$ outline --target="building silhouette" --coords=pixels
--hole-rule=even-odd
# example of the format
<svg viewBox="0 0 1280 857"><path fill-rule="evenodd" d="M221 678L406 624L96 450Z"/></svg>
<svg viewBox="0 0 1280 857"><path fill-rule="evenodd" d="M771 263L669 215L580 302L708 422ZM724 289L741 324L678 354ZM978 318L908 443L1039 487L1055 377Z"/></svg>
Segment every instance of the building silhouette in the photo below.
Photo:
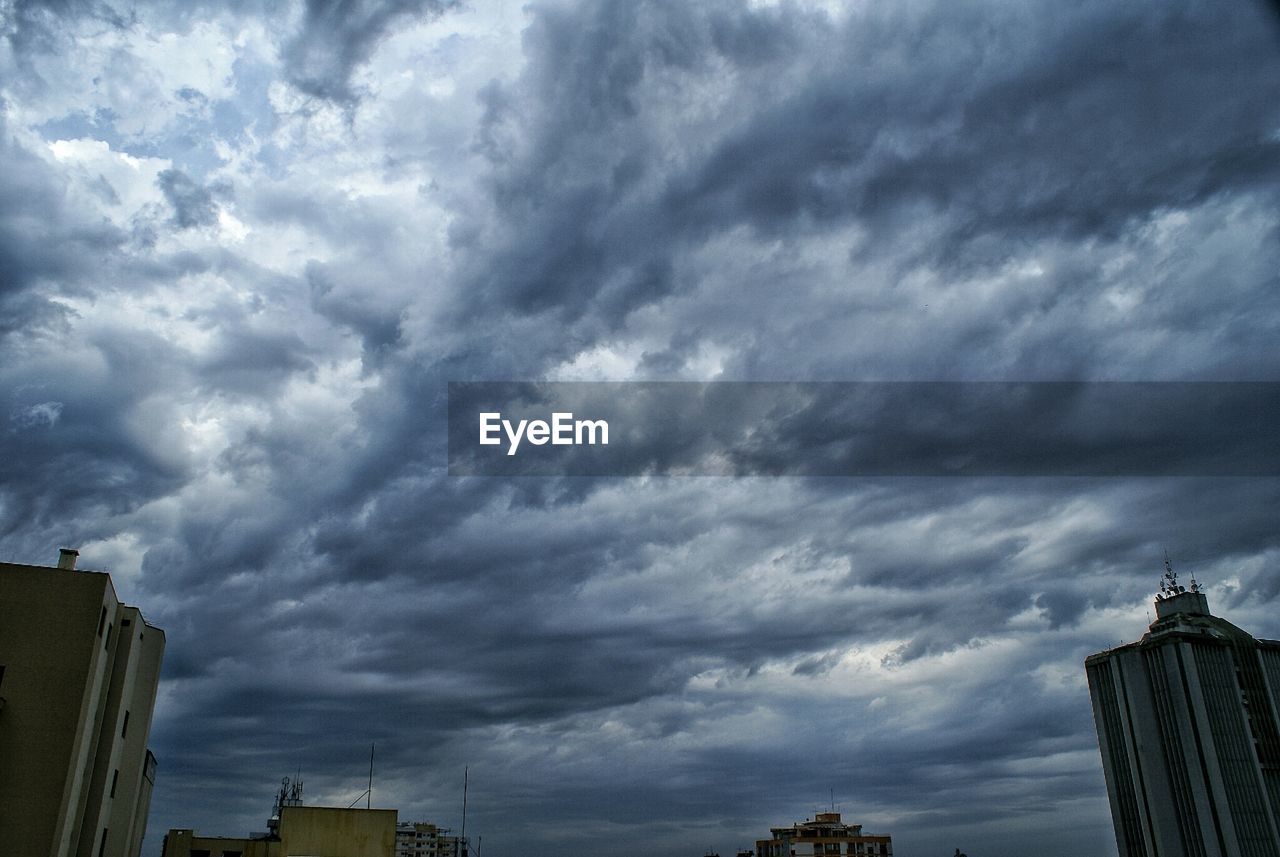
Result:
<svg viewBox="0 0 1280 857"><path fill-rule="evenodd" d="M119 603L109 574L75 570L77 551L63 548L57 568L0 562L0 854L81 857L137 857L144 834L157 762L147 746L165 640L163 631L146 623L138 609Z"/></svg>
<svg viewBox="0 0 1280 857"><path fill-rule="evenodd" d="M1207 599L1193 579L1189 589L1180 585L1166 558L1166 571L1155 605L1157 617L1140 641L1089 656L1085 664L1120 857L1280 857L1280 641L1259 640L1209 611Z"/></svg>

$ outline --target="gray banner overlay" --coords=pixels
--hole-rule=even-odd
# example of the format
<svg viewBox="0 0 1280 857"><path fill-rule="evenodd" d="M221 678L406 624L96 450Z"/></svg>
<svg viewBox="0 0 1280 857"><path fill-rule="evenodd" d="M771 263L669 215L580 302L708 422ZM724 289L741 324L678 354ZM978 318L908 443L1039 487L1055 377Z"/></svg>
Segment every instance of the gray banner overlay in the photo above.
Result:
<svg viewBox="0 0 1280 857"><path fill-rule="evenodd" d="M785 383L763 382L452 382L448 391L448 470L451 475L545 475L614 476L663 475L930 476L1280 476L1280 382L871 382Z"/></svg>

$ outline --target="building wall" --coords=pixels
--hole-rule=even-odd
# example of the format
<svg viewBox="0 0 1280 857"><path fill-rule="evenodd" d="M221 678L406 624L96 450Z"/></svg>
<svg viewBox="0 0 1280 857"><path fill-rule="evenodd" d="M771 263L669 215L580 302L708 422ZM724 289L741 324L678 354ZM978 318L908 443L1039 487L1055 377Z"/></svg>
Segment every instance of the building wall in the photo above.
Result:
<svg viewBox="0 0 1280 857"><path fill-rule="evenodd" d="M145 807L139 820L138 810L147 739L164 641L162 632L145 625L135 608L119 605L108 574L0 562L0 700L0 853L88 857L135 857L145 822ZM134 787L109 794L114 771L135 776ZM121 738L115 730L121 710L131 711L130 735ZM139 641L132 636L144 631L150 639Z"/></svg>
<svg viewBox="0 0 1280 857"><path fill-rule="evenodd" d="M394 857L397 810L346 809L325 807L286 806L281 808L280 839L280 857Z"/></svg>
<svg viewBox="0 0 1280 857"><path fill-rule="evenodd" d="M1256 641L1226 621L1209 615L1202 595L1182 614L1181 605L1158 601L1160 617L1142 641L1089 657L1086 668L1120 857L1191 857L1280 857L1280 724L1275 683L1270 681L1272 660L1280 656L1280 644Z"/></svg>
<svg viewBox="0 0 1280 857"><path fill-rule="evenodd" d="M303 806L281 807L279 838L244 838L199 836L192 829L170 829L164 839L162 857L394 857L397 811Z"/></svg>
<svg viewBox="0 0 1280 857"><path fill-rule="evenodd" d="M271 850L277 844L264 840L254 840L246 838L197 836L192 829L170 829L164 839L160 857L275 857L275 852Z"/></svg>
<svg viewBox="0 0 1280 857"><path fill-rule="evenodd" d="M97 755L89 805L98 808L93 831L108 830L106 853L136 855L140 848L149 806L149 788L144 790L144 774L148 754L146 743L150 728L164 645L164 632L146 625L138 608L121 605L118 610L116 653L111 673L111 681L101 722L103 745ZM82 848L90 842L84 837L91 829L87 818L81 838Z"/></svg>

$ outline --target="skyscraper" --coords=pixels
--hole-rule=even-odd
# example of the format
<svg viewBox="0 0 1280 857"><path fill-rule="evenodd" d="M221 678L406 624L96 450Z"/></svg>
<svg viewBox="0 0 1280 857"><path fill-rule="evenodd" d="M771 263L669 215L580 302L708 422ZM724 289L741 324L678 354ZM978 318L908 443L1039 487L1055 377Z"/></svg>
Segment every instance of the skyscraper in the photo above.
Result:
<svg viewBox="0 0 1280 857"><path fill-rule="evenodd" d="M144 834L156 761L146 746L164 646L164 632L146 623L137 608L119 603L109 574L74 570L77 551L63 549L58 568L0 563L0 854L39 857L137 857Z"/></svg>
<svg viewBox="0 0 1280 857"><path fill-rule="evenodd" d="M1140 641L1092 655L1085 664L1120 857L1280 857L1280 641L1258 640L1226 620L1210 614L1206 597L1193 580L1190 588L1182 587L1166 559L1166 573L1155 603L1157 618Z"/></svg>

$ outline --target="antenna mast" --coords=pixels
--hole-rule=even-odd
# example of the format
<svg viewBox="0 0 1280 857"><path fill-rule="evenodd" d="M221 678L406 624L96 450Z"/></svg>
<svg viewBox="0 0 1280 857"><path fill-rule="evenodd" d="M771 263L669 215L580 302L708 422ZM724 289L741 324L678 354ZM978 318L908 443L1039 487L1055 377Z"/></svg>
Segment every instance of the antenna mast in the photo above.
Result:
<svg viewBox="0 0 1280 857"><path fill-rule="evenodd" d="M467 799L469 770L469 766L464 766L464 787L461 834L459 838L463 841L459 844L464 848L466 841L465 837L466 823Z"/></svg>
<svg viewBox="0 0 1280 857"><path fill-rule="evenodd" d="M374 749L375 745L371 741L370 761L369 770L368 789L366 797L366 808L367 810L371 808L372 783L374 766Z"/></svg>

